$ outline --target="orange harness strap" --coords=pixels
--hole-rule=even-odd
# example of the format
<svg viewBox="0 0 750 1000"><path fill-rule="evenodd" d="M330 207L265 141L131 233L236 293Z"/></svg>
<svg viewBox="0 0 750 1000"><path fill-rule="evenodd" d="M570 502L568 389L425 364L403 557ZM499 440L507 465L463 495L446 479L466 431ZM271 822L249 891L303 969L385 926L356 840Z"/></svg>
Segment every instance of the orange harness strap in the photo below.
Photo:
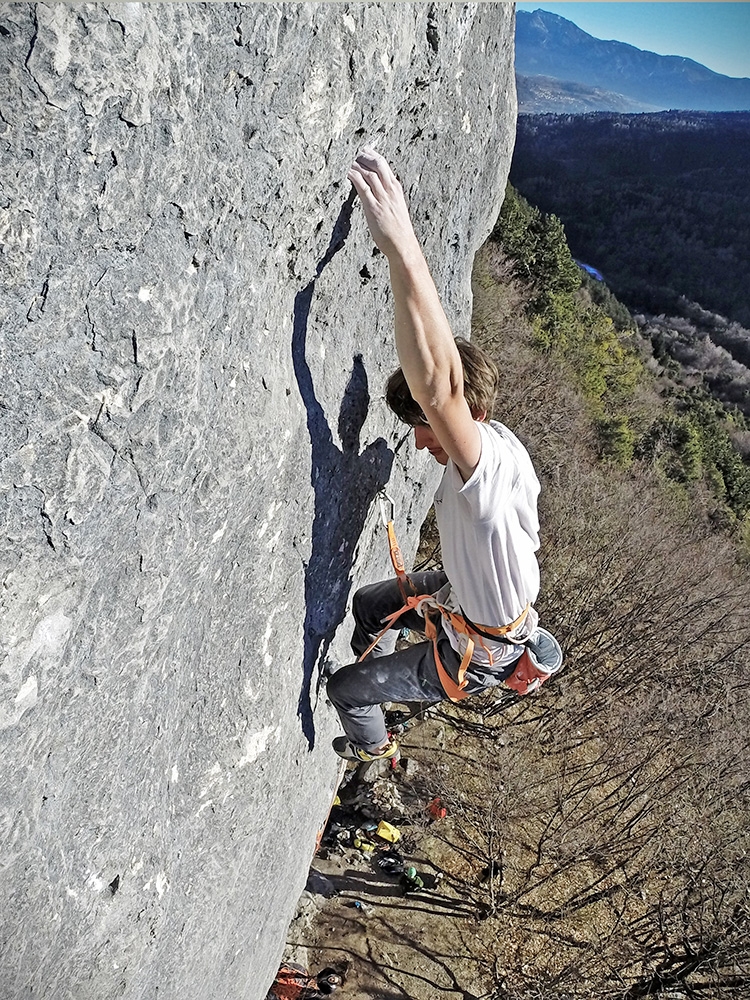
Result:
<svg viewBox="0 0 750 1000"><path fill-rule="evenodd" d="M487 654L492 665L492 654L483 643L482 638L471 628L463 617L437 603L431 595L406 596L404 605L394 613L383 619L384 627L360 657L360 661L365 659L385 634L406 611L418 609L423 602L429 602L422 612L425 623L425 633L428 639L432 641L436 668L441 685L451 701L457 702L469 696L465 689L468 683L465 676L475 648L474 635ZM457 631L467 636L467 643L458 672L458 684L453 680L443 665L439 655L436 627L430 616L430 609L436 609L453 627ZM520 625L530 609L530 602L513 623L492 630L495 635L505 635Z"/></svg>
<svg viewBox="0 0 750 1000"><path fill-rule="evenodd" d="M424 616L426 637L432 641L436 667L441 684L449 698L453 701L458 701L469 696L464 690L467 684L465 676L467 668L473 654L474 646L473 639L469 639L458 673L458 685L452 679L443 666L439 656L437 640L437 629L425 610ZM417 610L420 604L426 600L439 609L441 614L458 619L453 613L435 604L434 599L431 595L418 595L414 596L406 596L406 602L400 609L383 619L385 626L360 657L359 661L364 660L374 648L386 632L390 630L400 616L410 610Z"/></svg>
<svg viewBox="0 0 750 1000"><path fill-rule="evenodd" d="M414 589L405 570L403 558L395 533L395 529L392 519L386 525L388 537L390 557L396 574L399 587L402 596L406 601L407 597L407 585L413 591Z"/></svg>
<svg viewBox="0 0 750 1000"><path fill-rule="evenodd" d="M422 613L425 621L425 635L432 641L436 666L440 682L450 701L457 702L469 696L465 689L468 683L465 676L475 648L474 635L478 638L480 644L487 654L492 665L492 653L483 643L481 635L472 628L463 617L437 603L431 595L416 595L416 589L406 573L402 554L396 537L393 519L395 506L393 501L383 489L380 496L382 518L387 530L390 558L397 577L399 588L405 603L399 610L383 619L385 626L358 660L363 660L402 614L409 610L418 610L421 603L426 600L456 631L467 636L467 645L458 670L458 684L453 680L444 667L439 656L436 627L430 618L429 611L426 607ZM482 631L500 638L511 632L523 622L531 607L530 601L516 620L505 626L493 627L477 625ZM386 512L386 500L391 508ZM408 594L407 587L411 589L413 595Z"/></svg>
<svg viewBox="0 0 750 1000"><path fill-rule="evenodd" d="M469 696L465 689L468 683L465 675L472 658L475 646L473 639L470 635L464 619L440 606L439 608L441 615L449 620L459 631L463 631L467 636L467 645L457 675L459 683L455 683L444 667L439 655L437 639L437 630L435 625L429 617L429 613L425 613L425 633L432 641L436 668L440 682L449 699L454 702L458 702ZM464 629L459 628L459 623L463 623Z"/></svg>

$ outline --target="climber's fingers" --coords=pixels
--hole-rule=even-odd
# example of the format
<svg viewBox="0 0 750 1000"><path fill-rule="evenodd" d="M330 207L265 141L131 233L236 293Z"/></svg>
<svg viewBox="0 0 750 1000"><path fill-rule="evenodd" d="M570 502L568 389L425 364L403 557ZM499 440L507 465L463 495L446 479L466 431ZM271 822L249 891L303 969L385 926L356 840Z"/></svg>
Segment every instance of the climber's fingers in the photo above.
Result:
<svg viewBox="0 0 750 1000"><path fill-rule="evenodd" d="M367 173L368 177L375 179L385 188L400 187L399 183L387 160L372 147L363 147L356 161L360 168Z"/></svg>
<svg viewBox="0 0 750 1000"><path fill-rule="evenodd" d="M352 165L347 175L359 195L372 236L377 246L387 254L397 249L404 240L413 239L413 231L401 184L396 177L387 161L371 147L365 147Z"/></svg>
<svg viewBox="0 0 750 1000"><path fill-rule="evenodd" d="M377 174L364 168L356 161L350 169L347 176L354 186L361 200L366 207L374 206L378 200L378 196L383 194L383 188Z"/></svg>

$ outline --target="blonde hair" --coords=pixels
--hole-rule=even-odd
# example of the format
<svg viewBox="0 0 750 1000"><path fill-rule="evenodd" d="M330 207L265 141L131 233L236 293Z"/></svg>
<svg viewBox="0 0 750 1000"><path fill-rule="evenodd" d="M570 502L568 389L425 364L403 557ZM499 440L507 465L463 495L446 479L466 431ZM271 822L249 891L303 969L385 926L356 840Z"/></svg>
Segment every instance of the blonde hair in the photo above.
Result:
<svg viewBox="0 0 750 1000"><path fill-rule="evenodd" d="M490 356L482 349L463 338L456 338L455 342L462 362L464 385L464 396L473 415L491 412L497 391L499 379L499 370ZM401 421L411 426L427 423L422 409L412 396L401 367L390 376L386 386L386 401L389 407Z"/></svg>

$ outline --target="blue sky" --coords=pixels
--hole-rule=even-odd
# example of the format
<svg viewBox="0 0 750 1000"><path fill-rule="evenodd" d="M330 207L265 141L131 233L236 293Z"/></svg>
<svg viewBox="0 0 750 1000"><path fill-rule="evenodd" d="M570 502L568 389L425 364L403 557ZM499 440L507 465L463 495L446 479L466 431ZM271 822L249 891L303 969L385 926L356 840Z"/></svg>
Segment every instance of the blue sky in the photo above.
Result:
<svg viewBox="0 0 750 1000"><path fill-rule="evenodd" d="M615 39L659 54L685 56L705 65L716 72L735 77L750 77L750 2L569 2L545 3L539 0L535 3L518 2L516 6L518 10L532 11L540 8L567 18L588 33L602 39Z"/></svg>

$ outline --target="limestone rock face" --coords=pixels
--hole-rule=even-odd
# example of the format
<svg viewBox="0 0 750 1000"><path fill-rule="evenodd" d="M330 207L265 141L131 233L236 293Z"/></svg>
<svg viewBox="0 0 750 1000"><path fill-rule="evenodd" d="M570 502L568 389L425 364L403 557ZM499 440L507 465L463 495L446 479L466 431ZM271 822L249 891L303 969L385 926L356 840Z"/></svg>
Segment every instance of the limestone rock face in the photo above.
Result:
<svg viewBox="0 0 750 1000"><path fill-rule="evenodd" d="M2 489L0 727L2 953L0 997L258 1000L266 994L339 771L329 743L339 727L318 683L318 660L329 649L346 659L351 589L390 572L376 494L386 483L396 502L402 547L412 553L437 475L382 403L384 380L396 364L387 265L373 247L345 172L362 143L372 141L396 166L455 333L469 331L471 261L499 211L515 129L511 4L8 4L0 6L0 267L3 282L0 423Z"/></svg>

